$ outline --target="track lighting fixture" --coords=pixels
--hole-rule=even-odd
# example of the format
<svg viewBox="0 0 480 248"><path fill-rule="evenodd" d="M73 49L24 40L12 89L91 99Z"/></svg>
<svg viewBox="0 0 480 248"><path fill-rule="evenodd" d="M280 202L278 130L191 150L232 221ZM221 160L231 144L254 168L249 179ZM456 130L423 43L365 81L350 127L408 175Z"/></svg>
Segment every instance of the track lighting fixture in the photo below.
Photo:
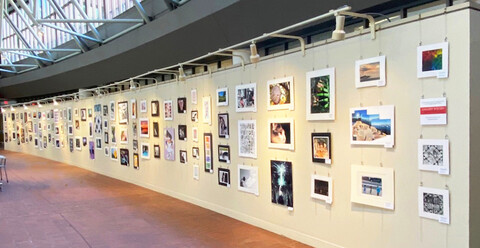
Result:
<svg viewBox="0 0 480 248"><path fill-rule="evenodd" d="M134 81L132 80L134 79L130 80L130 87L131 91L132 89L136 89L136 85Z"/></svg>
<svg viewBox="0 0 480 248"><path fill-rule="evenodd" d="M28 108L26 104L23 104L24 110L28 110Z"/></svg>
<svg viewBox="0 0 480 248"><path fill-rule="evenodd" d="M53 99L53 102L54 106L60 105L59 104L56 99Z"/></svg>
<svg viewBox="0 0 480 248"><path fill-rule="evenodd" d="M3 114L5 111L5 110L2 106L1 111Z"/></svg>
<svg viewBox="0 0 480 248"><path fill-rule="evenodd" d="M250 59L251 63L255 63L259 62L260 58L260 54L259 56L256 45L253 41L250 46L250 53L251 51Z"/></svg>
<svg viewBox="0 0 480 248"><path fill-rule="evenodd" d="M335 40L343 40L345 37L344 25L345 23L345 16L341 15L337 15L336 18L336 28L333 32L332 35L332 39Z"/></svg>
<svg viewBox="0 0 480 248"><path fill-rule="evenodd" d="M15 107L14 109L13 106L10 106L10 110L13 111L15 111Z"/></svg>
<svg viewBox="0 0 480 248"><path fill-rule="evenodd" d="M41 108L44 106L39 102L41 101L37 101L37 105L40 109Z"/></svg>
<svg viewBox="0 0 480 248"><path fill-rule="evenodd" d="M332 39L335 40L343 40L345 37L344 25L345 23L345 16L351 16L355 18L363 18L368 20L369 22L369 26L372 40L375 39L375 20L371 15L363 14L347 11L342 11L335 13L336 19L336 27L335 31L333 31L332 35Z"/></svg>
<svg viewBox="0 0 480 248"><path fill-rule="evenodd" d="M179 81L185 81L186 79L186 75L185 73L182 65L181 64L178 70L179 75L178 77Z"/></svg>

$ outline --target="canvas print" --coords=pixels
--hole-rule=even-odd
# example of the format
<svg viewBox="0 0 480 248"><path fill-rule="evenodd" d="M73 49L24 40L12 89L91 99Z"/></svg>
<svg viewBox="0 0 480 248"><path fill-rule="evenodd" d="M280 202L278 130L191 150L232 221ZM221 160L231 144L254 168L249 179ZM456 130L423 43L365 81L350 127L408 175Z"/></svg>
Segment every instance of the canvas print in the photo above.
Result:
<svg viewBox="0 0 480 248"><path fill-rule="evenodd" d="M267 81L267 110L273 110L285 109L294 110L294 90L293 77L284 77L286 78L281 78Z"/></svg>
<svg viewBox="0 0 480 248"><path fill-rule="evenodd" d="M351 144L358 145L382 145L388 148L392 148L394 145L394 105L384 105L383 106L379 106L356 108L351 108L350 111L351 125L350 129L351 139Z"/></svg>
<svg viewBox="0 0 480 248"><path fill-rule="evenodd" d="M120 148L120 161L121 165L128 166L130 165L129 152L129 150L128 149Z"/></svg>
<svg viewBox="0 0 480 248"><path fill-rule="evenodd" d="M145 100L141 100L140 103L140 113L147 113L147 101Z"/></svg>
<svg viewBox="0 0 480 248"><path fill-rule="evenodd" d="M199 148L197 147L192 147L192 157L198 159L199 159L200 155Z"/></svg>
<svg viewBox="0 0 480 248"><path fill-rule="evenodd" d="M147 118L141 118L139 119L140 125L140 137L148 138L149 136L149 119Z"/></svg>
<svg viewBox="0 0 480 248"><path fill-rule="evenodd" d="M352 165L351 170L351 201L356 203L378 207L393 210L394 208L394 173L392 168L378 167L358 165Z"/></svg>
<svg viewBox="0 0 480 248"><path fill-rule="evenodd" d="M204 160L205 166L204 168L205 172L213 173L214 169L213 168L213 147L212 134L210 133L204 133Z"/></svg>
<svg viewBox="0 0 480 248"><path fill-rule="evenodd" d="M230 187L230 170L225 168L219 168L218 171L218 181L219 185Z"/></svg>
<svg viewBox="0 0 480 248"><path fill-rule="evenodd" d="M273 148L286 149L290 150L294 150L294 123L293 118L286 118L284 119L272 119L268 120L269 128L268 147Z"/></svg>
<svg viewBox="0 0 480 248"><path fill-rule="evenodd" d="M256 120L238 120L238 150L239 148L238 156L243 157L257 158L257 143L256 124Z"/></svg>
<svg viewBox="0 0 480 248"><path fill-rule="evenodd" d="M439 189L423 187L419 187L418 192L418 200L419 216L426 218L437 220L441 223L448 224L450 223L449 194L449 190L443 189Z"/></svg>
<svg viewBox="0 0 480 248"><path fill-rule="evenodd" d="M131 117L132 119L136 119L137 117L137 104L136 99L132 99L130 100L131 112Z"/></svg>
<svg viewBox="0 0 480 248"><path fill-rule="evenodd" d="M175 143L174 139L175 135L175 129L173 128L164 128L164 156L166 160L174 161L175 159Z"/></svg>
<svg viewBox="0 0 480 248"><path fill-rule="evenodd" d="M449 175L449 140L445 139L418 139L418 161L419 169L429 171L435 171L441 174Z"/></svg>
<svg viewBox="0 0 480 248"><path fill-rule="evenodd" d="M220 162L230 163L230 146L226 145L219 145L218 148L218 158Z"/></svg>
<svg viewBox="0 0 480 248"><path fill-rule="evenodd" d="M229 117L228 113L222 113L218 114L218 125L219 137L222 138L229 138Z"/></svg>
<svg viewBox="0 0 480 248"><path fill-rule="evenodd" d="M182 163L186 164L187 162L187 151L185 150L180 150L179 153L180 163Z"/></svg>
<svg viewBox="0 0 480 248"><path fill-rule="evenodd" d="M89 151L90 159L93 160L95 159L95 142L93 141L89 141ZM56 147L59 148L60 148L60 140L56 139Z"/></svg>
<svg viewBox="0 0 480 248"><path fill-rule="evenodd" d="M236 112L255 112L257 111L256 106L256 85L257 84L253 83L252 84L238 85L236 86L235 91L236 108Z"/></svg>
<svg viewBox="0 0 480 248"><path fill-rule="evenodd" d="M259 193L258 188L258 167L248 166L239 164L237 167L238 167L238 174L237 172L238 178L238 189L241 191L257 195L257 197Z"/></svg>
<svg viewBox="0 0 480 248"><path fill-rule="evenodd" d="M142 143L141 146L141 157L144 159L150 159L150 148L149 143Z"/></svg>
<svg viewBox="0 0 480 248"><path fill-rule="evenodd" d="M333 193L332 186L332 178L318 175L312 175L311 178L311 197L315 199L324 200L326 203L331 204L332 202L332 191Z"/></svg>
<svg viewBox="0 0 480 248"><path fill-rule="evenodd" d="M216 99L217 106L228 106L228 88L220 88L218 89L217 89L216 93L217 101Z"/></svg>
<svg viewBox="0 0 480 248"><path fill-rule="evenodd" d="M449 42L440 43L422 46L417 47L417 77L420 78L431 77L444 78L448 78L449 48Z"/></svg>
<svg viewBox="0 0 480 248"><path fill-rule="evenodd" d="M155 100L153 101L151 101L151 116L154 117L160 116L160 110L159 101Z"/></svg>
<svg viewBox="0 0 480 248"><path fill-rule="evenodd" d="M181 140L186 141L187 139L187 126L185 125L178 125L178 132L179 140Z"/></svg>
<svg viewBox="0 0 480 248"><path fill-rule="evenodd" d="M157 122L153 122L153 137L159 137L159 123Z"/></svg>
<svg viewBox="0 0 480 248"><path fill-rule="evenodd" d="M110 150L110 158L115 161L119 160L118 159L118 155L117 148L115 147L111 147Z"/></svg>
<svg viewBox="0 0 480 248"><path fill-rule="evenodd" d="M206 123L211 124L211 100L210 96L207 96L202 98L202 109L203 123Z"/></svg>
<svg viewBox="0 0 480 248"><path fill-rule="evenodd" d="M138 153L133 153L133 168L138 170L139 168L139 158Z"/></svg>
<svg viewBox="0 0 480 248"><path fill-rule="evenodd" d="M118 110L119 124L127 124L128 122L128 102L126 101L122 101L124 102L118 102Z"/></svg>
<svg viewBox="0 0 480 248"><path fill-rule="evenodd" d="M194 122L198 122L198 111L196 110L192 110L191 113L191 121Z"/></svg>
<svg viewBox="0 0 480 248"><path fill-rule="evenodd" d="M312 133L311 137L312 139L312 161L315 162L322 163L331 164L331 133Z"/></svg>
<svg viewBox="0 0 480 248"><path fill-rule="evenodd" d="M271 160L271 202L277 204L282 205L293 208L293 188L292 177L292 162L286 161Z"/></svg>
<svg viewBox="0 0 480 248"><path fill-rule="evenodd" d="M164 120L173 120L173 111L172 102L171 100L167 100L163 102L164 108Z"/></svg>
<svg viewBox="0 0 480 248"><path fill-rule="evenodd" d="M192 139L194 142L198 142L198 127L192 127Z"/></svg>
<svg viewBox="0 0 480 248"><path fill-rule="evenodd" d="M154 158L160 158L161 156L160 150L160 146L157 144L155 144L154 147Z"/></svg>
<svg viewBox="0 0 480 248"><path fill-rule="evenodd" d="M357 88L367 87L374 86L385 86L386 82L385 63L385 56L379 56L355 61L355 84Z"/></svg>
<svg viewBox="0 0 480 248"><path fill-rule="evenodd" d="M183 114L183 113L187 113L187 99L184 97L180 98L178 98L177 101L177 109L178 113Z"/></svg>
<svg viewBox="0 0 480 248"><path fill-rule="evenodd" d="M307 72L306 77L307 78L306 85L306 110L307 120L335 120L335 68L327 68L325 69Z"/></svg>
<svg viewBox="0 0 480 248"><path fill-rule="evenodd" d="M195 105L197 104L197 91L196 89L192 89L191 92L191 103Z"/></svg>
<svg viewBox="0 0 480 248"><path fill-rule="evenodd" d="M115 121L116 117L115 105L115 101L110 101L110 113L109 111L110 119L111 121ZM89 110L90 112L90 109Z"/></svg>

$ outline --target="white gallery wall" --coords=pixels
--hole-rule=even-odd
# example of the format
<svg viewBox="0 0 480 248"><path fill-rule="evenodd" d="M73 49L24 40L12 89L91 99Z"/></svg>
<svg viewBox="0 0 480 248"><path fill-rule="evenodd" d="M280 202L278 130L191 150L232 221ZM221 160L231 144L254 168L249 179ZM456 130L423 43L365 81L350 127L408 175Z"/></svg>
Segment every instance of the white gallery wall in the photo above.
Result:
<svg viewBox="0 0 480 248"><path fill-rule="evenodd" d="M343 247L360 248L383 247L469 247L469 166L470 58L470 9L463 9L443 14L439 11L419 20L412 17L402 24L379 30L375 40L371 40L369 33L333 43L318 42L309 47L304 57L300 52L270 55L257 64L227 69L177 82L82 100L63 102L57 106L45 105L40 109L33 107L26 111L47 111L53 108L61 110L68 108L92 108L96 104L109 105L110 101L124 101L137 100L138 109L141 100L147 100L148 113L137 113L137 118L150 118L150 138L138 137L139 149L141 143L149 142L151 151L150 160L140 158L140 170L133 169L131 117L128 124L129 145L120 144L118 117L115 122L116 128L117 148L129 148L131 166L126 167L104 155L103 149L95 151L95 160L90 160L88 146L69 152L66 119L60 120L64 127L63 133L59 136L66 146L57 150L52 142L43 150L34 147L33 142L17 145L16 141L6 143L6 149L49 158L142 186L207 208L318 247ZM350 145L350 108L393 104L395 108L395 147ZM350 202L351 164L360 164L394 169L395 210L382 209ZM306 72L334 66L336 79L336 118L332 121L306 121ZM450 175L440 175L434 172L420 171L417 164L417 141L421 136L425 139L450 139ZM417 79L417 46L444 42L449 41L449 77L445 79L429 78ZM420 186L442 189L448 188L450 192L450 224L442 224L437 221L419 217L418 210L417 191ZM293 162L293 211L271 202L270 160L286 160ZM386 69L387 81L385 87L355 88L355 61L364 58L375 57L380 54L386 56ZM293 75L295 94L294 110L267 111L267 81ZM268 120L275 118L295 118L295 151L268 148ZM420 126L420 99L441 97L445 95L448 102L448 124L440 126ZM258 159L238 158L237 120L257 120ZM312 132L330 132L332 136L332 165L312 163L311 136ZM257 113L235 113L235 85L257 83ZM259 195L248 194L237 189L237 164L259 167ZM310 178L314 174L333 177L333 201L332 205L310 198ZM214 174L204 172L203 133L213 133ZM164 127L175 127L175 161L165 161L162 131ZM174 100L174 121L164 121L162 106L159 117L151 117L151 100L158 100L161 107L164 100ZM217 113L230 113L230 137L226 139L218 137ZM212 125L202 123L201 98L209 95L212 100ZM215 103L216 88L229 87L229 106L217 107ZM218 185L217 167L231 169L231 188ZM218 145L230 145L231 164L218 162ZM93 122L93 117L80 122L80 130L74 130L74 136L86 137L90 142L88 122ZM180 97L187 97L187 114L178 114L175 101ZM178 140L177 127L182 124L187 124L187 141ZM188 164L179 163L179 150L188 150ZM153 138L152 124L156 120L160 126L160 138ZM199 127L199 143L194 143L191 138L192 127ZM198 105L191 105L190 90L197 88ZM161 145L161 160L153 157L153 144ZM199 123L190 121L190 110L199 110ZM201 166L199 180L193 180L193 164ZM200 147L200 160L192 157L192 146ZM14 126L10 118L7 123L10 133ZM42 120L43 126L54 121ZM21 107L15 112L25 112Z"/></svg>

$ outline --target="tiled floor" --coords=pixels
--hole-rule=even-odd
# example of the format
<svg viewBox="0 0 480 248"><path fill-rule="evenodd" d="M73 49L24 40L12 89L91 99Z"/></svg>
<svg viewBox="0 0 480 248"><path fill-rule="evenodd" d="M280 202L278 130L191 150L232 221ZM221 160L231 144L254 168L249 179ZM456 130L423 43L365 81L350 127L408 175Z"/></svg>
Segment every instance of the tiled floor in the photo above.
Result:
<svg viewBox="0 0 480 248"><path fill-rule="evenodd" d="M0 194L0 248L14 247L96 247L100 248L115 247L235 247L306 247L300 243L191 204L127 183L72 166L25 154L2 151L0 154L7 156L7 167L10 183L6 184L4 177L4 190Z"/></svg>

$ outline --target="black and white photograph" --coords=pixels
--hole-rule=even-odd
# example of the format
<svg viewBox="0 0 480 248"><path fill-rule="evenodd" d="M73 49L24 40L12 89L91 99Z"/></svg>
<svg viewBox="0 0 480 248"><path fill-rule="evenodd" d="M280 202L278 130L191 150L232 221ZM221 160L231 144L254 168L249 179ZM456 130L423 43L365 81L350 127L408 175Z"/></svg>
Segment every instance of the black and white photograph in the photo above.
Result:
<svg viewBox="0 0 480 248"><path fill-rule="evenodd" d="M115 101L110 101L110 110L109 115L110 113L110 119L111 121L115 121L116 117L115 105ZM91 109L89 109L89 117L91 117Z"/></svg>
<svg viewBox="0 0 480 248"><path fill-rule="evenodd" d="M289 207L293 207L293 189L292 162L288 161L271 160L271 202L279 205L283 205Z"/></svg>
<svg viewBox="0 0 480 248"><path fill-rule="evenodd" d="M257 158L257 143L256 124L256 120L239 120L238 123L238 156L243 157Z"/></svg>
<svg viewBox="0 0 480 248"><path fill-rule="evenodd" d="M199 147L192 147L192 157L196 159L199 159L200 155L199 151Z"/></svg>
<svg viewBox="0 0 480 248"><path fill-rule="evenodd" d="M161 156L160 150L160 146L158 144L154 144L154 158L160 158Z"/></svg>
<svg viewBox="0 0 480 248"><path fill-rule="evenodd" d="M236 111L237 112L255 112L257 111L256 104L256 85L257 84L253 83L251 84L237 85L235 89Z"/></svg>
<svg viewBox="0 0 480 248"><path fill-rule="evenodd" d="M449 190L445 189L440 189L423 187L419 187L418 192L418 199L419 215L422 217L436 220L444 224L450 224L449 194Z"/></svg>
<svg viewBox="0 0 480 248"><path fill-rule="evenodd" d="M219 137L222 138L229 138L229 114L227 113L222 113L218 114L218 125Z"/></svg>
<svg viewBox="0 0 480 248"><path fill-rule="evenodd" d="M159 123L157 122L153 122L153 131L152 129L153 133L153 137L159 137Z"/></svg>
<svg viewBox="0 0 480 248"><path fill-rule="evenodd" d="M106 105L101 106L103 107L103 111L102 112L104 117L107 117L108 115L108 106Z"/></svg>
<svg viewBox="0 0 480 248"><path fill-rule="evenodd" d="M418 159L419 169L421 170L438 172L440 174L449 175L449 140L445 139L418 139Z"/></svg>
<svg viewBox="0 0 480 248"><path fill-rule="evenodd" d="M198 122L198 110L192 110L191 113L191 121L194 122Z"/></svg>
<svg viewBox="0 0 480 248"><path fill-rule="evenodd" d="M186 164L187 162L187 151L185 150L179 150L179 153L180 163L182 163Z"/></svg>
<svg viewBox="0 0 480 248"><path fill-rule="evenodd" d="M185 125L178 125L178 134L179 140L181 140L186 141L187 139L187 126Z"/></svg>
<svg viewBox="0 0 480 248"><path fill-rule="evenodd" d="M332 179L333 178L314 174L316 175L311 175L311 197L315 199L322 200L329 204L332 204Z"/></svg>
<svg viewBox="0 0 480 248"><path fill-rule="evenodd" d="M219 145L218 148L218 158L220 162L230 163L230 146L226 145Z"/></svg>
<svg viewBox="0 0 480 248"><path fill-rule="evenodd" d="M187 113L187 101L186 97L181 97L183 98L178 98L177 101L177 109L179 114Z"/></svg>
<svg viewBox="0 0 480 248"><path fill-rule="evenodd" d="M105 132L104 133L104 142L105 144L109 144L109 132L107 131Z"/></svg>
<svg viewBox="0 0 480 248"><path fill-rule="evenodd" d="M258 188L258 167L250 166L246 165L238 164L238 174L237 172L238 178L238 190L256 195L260 194L259 193Z"/></svg>
<svg viewBox="0 0 480 248"><path fill-rule="evenodd" d="M225 168L219 168L218 171L218 181L219 185L230 187L230 170Z"/></svg>

